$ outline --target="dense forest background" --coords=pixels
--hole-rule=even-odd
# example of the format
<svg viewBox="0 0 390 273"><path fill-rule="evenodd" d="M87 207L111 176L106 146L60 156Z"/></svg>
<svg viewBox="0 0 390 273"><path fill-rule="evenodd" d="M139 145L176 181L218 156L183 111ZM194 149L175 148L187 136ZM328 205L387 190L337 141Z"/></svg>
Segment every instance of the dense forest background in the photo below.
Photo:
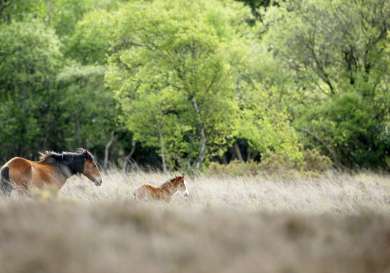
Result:
<svg viewBox="0 0 390 273"><path fill-rule="evenodd" d="M321 168L328 163L337 168L390 169L390 0L249 0L245 1L203 0L192 1L180 0L0 0L0 163L16 155L37 159L38 151L47 150L63 151L84 147L90 149L105 167L114 166L129 168L136 166L149 166L166 170L183 169L202 169L212 165L233 162L255 162L265 165L279 164L285 167L299 169Z"/></svg>

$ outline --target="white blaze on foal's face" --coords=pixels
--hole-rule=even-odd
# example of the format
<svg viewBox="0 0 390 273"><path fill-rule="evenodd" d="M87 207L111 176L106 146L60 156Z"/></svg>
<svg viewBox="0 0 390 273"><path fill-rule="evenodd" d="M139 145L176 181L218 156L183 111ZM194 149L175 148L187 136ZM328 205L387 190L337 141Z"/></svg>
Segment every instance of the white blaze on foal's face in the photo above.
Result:
<svg viewBox="0 0 390 273"><path fill-rule="evenodd" d="M189 193L187 185L185 181L183 181L184 187L184 196L187 197L189 196Z"/></svg>

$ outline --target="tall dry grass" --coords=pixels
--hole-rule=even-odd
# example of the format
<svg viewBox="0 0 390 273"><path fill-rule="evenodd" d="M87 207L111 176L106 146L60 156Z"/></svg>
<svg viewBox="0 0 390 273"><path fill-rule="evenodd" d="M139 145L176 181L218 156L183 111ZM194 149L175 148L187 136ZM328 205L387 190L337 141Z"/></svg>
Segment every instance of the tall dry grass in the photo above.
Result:
<svg viewBox="0 0 390 273"><path fill-rule="evenodd" d="M319 178L253 177L195 177L186 179L192 197L185 199L179 195L170 203L131 201L131 193L138 186L146 182L159 184L169 178L168 174L139 172L125 175L116 170L105 174L103 185L98 188L85 179L72 178L59 193L57 197L52 199L39 195L32 199L26 199L15 196L8 200L0 200L0 273L23 272L89 273L128 272L275 272L352 272L390 272L390 180L388 176L369 173L349 174L329 173Z"/></svg>
<svg viewBox="0 0 390 273"><path fill-rule="evenodd" d="M191 194L190 199L184 200L179 194L169 205L161 204L171 208L184 206L191 210L199 210L210 208L218 208L222 210L278 212L317 213L348 214L357 214L365 210L372 210L378 212L388 212L390 208L390 176L362 172L353 175L342 173L329 172L319 177L297 177L287 178L283 176L250 176L246 177L212 176L186 177L186 183ZM82 202L103 201L124 201L130 199L135 188L145 183L161 184L176 174L151 173L137 172L126 174L117 171L111 171L104 175L104 184L100 187L96 187L87 180L75 177L70 180L60 192L59 199L71 199Z"/></svg>

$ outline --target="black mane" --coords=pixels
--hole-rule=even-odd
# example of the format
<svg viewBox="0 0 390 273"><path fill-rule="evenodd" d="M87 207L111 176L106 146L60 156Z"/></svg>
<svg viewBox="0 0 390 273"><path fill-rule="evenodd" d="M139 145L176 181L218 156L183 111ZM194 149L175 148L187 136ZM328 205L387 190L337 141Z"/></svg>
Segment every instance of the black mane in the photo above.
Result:
<svg viewBox="0 0 390 273"><path fill-rule="evenodd" d="M39 161L40 163L53 164L63 165L69 168L71 175L81 173L83 172L85 160L94 160L92 155L87 150L81 149L76 152L65 152L59 153L51 151L47 151L42 153Z"/></svg>

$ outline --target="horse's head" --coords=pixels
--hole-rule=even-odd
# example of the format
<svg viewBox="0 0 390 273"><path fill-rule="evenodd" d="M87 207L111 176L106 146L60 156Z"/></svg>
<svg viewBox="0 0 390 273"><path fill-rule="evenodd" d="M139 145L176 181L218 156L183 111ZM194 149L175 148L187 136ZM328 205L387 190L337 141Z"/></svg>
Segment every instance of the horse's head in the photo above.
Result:
<svg viewBox="0 0 390 273"><path fill-rule="evenodd" d="M88 151L84 149L80 148L75 152L65 152L59 153L48 151L41 153L40 163L52 164L63 167L58 168L66 178L66 179L73 175L79 174L83 174L92 181L98 186L102 184L102 178L99 169L95 160L92 154Z"/></svg>
<svg viewBox="0 0 390 273"><path fill-rule="evenodd" d="M189 196L189 192L186 184L184 178L184 176L178 176L175 178L177 185L177 190L184 193L184 196L187 197Z"/></svg>
<svg viewBox="0 0 390 273"><path fill-rule="evenodd" d="M88 151L84 149L81 150L81 155L83 156L84 160L84 164L82 172L83 176L84 175L88 178L96 184L94 185L100 186L102 183L102 178L99 169L95 160L92 154Z"/></svg>

